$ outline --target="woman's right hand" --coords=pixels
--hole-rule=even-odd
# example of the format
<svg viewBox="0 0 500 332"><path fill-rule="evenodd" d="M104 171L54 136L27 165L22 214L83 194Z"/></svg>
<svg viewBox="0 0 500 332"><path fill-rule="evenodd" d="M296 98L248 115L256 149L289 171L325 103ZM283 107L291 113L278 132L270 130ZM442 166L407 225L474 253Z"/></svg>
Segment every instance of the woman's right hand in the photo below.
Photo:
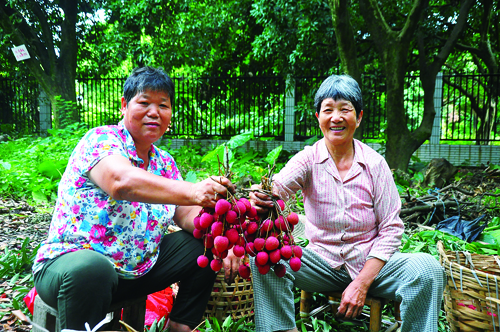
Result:
<svg viewBox="0 0 500 332"><path fill-rule="evenodd" d="M253 189L256 191L250 191L249 195L250 201L250 202L256 209L259 214L267 212L269 209L273 207L273 202L270 196L264 193L259 191L263 188L260 184L256 184L251 186L251 189Z"/></svg>
<svg viewBox="0 0 500 332"><path fill-rule="evenodd" d="M195 205L206 207L215 207L217 200L228 197L228 191L233 194L235 191L235 185L228 179L222 176L215 176L194 184L191 189L191 198Z"/></svg>

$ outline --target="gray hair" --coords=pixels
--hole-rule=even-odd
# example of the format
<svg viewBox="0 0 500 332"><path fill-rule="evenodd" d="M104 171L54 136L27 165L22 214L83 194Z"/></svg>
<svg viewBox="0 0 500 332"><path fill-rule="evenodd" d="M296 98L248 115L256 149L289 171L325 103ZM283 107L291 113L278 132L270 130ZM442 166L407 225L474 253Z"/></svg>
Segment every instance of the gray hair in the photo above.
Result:
<svg viewBox="0 0 500 332"><path fill-rule="evenodd" d="M332 75L325 79L316 93L314 101L314 105L317 113L319 114L323 100L330 98L336 101L343 100L351 102L354 107L356 112L356 116L359 116L360 111L363 109L363 104L361 90L357 81L348 75Z"/></svg>

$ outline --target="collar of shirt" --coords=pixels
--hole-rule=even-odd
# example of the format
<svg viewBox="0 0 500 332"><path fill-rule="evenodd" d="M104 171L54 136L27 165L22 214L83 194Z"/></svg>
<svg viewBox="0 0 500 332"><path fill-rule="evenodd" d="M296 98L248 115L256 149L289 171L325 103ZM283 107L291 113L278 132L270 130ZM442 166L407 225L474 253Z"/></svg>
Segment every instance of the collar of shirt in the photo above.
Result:
<svg viewBox="0 0 500 332"><path fill-rule="evenodd" d="M316 155L314 162L318 164L325 163L326 167L326 171L339 180L340 180L340 176L337 167L333 161L326 146L324 138L318 142L318 152ZM366 166L366 162L363 153L356 153L356 151L361 151L363 147L358 140L354 139L353 141L354 147L354 154L353 163L347 175L343 181L345 182L358 175ZM327 165L330 164L330 167ZM330 159L330 163L328 162Z"/></svg>
<svg viewBox="0 0 500 332"><path fill-rule="evenodd" d="M120 130L125 138L125 142L127 151L131 158L132 159L137 162L138 166L144 163L144 160L139 157L138 157L135 144L133 138L125 126L123 120L121 120L117 125L119 132ZM156 148L153 144L151 144L150 153L149 155L151 159L151 157L159 154Z"/></svg>

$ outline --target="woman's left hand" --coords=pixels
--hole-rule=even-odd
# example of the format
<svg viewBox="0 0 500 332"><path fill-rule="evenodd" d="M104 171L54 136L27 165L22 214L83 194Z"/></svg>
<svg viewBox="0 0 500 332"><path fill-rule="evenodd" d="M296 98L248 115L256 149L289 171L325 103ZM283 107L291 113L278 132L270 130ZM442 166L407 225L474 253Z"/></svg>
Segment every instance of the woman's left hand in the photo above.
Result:
<svg viewBox="0 0 500 332"><path fill-rule="evenodd" d="M351 319L356 317L361 314L366 299L367 291L358 286L354 280L343 292L341 302L338 308L337 316L341 316L347 319Z"/></svg>
<svg viewBox="0 0 500 332"><path fill-rule="evenodd" d="M348 319L356 317L361 314L369 288L385 264L385 262L377 258L369 258L366 262L363 268L358 275L347 287L342 294L341 302L337 314L339 316L343 316Z"/></svg>
<svg viewBox="0 0 500 332"><path fill-rule="evenodd" d="M225 281L229 286L233 282L235 278L238 274L238 270L241 262L241 259L235 256L232 249L229 249L227 257L223 260L224 276Z"/></svg>

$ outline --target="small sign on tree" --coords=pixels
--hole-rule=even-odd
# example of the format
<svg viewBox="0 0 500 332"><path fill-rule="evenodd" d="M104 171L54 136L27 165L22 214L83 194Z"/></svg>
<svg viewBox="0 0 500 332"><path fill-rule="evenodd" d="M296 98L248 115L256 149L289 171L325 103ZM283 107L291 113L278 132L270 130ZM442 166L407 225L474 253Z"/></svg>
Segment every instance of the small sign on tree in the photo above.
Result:
<svg viewBox="0 0 500 332"><path fill-rule="evenodd" d="M22 45L11 48L15 56L17 61L21 61L27 59L31 58L30 57L29 53L25 45L24 44Z"/></svg>

